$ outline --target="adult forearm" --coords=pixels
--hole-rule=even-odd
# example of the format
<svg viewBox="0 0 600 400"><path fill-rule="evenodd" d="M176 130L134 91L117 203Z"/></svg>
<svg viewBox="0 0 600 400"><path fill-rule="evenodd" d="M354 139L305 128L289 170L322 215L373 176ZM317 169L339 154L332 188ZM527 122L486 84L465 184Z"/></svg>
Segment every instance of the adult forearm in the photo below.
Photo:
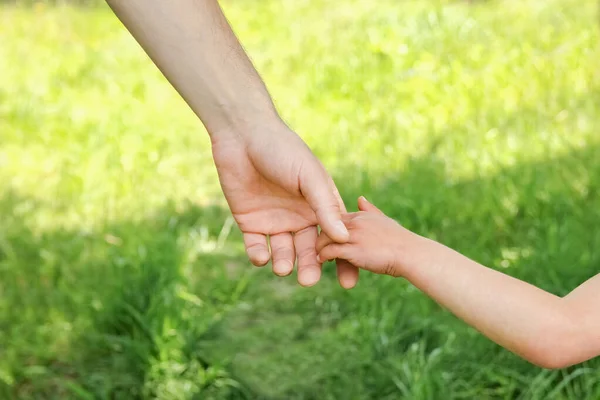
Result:
<svg viewBox="0 0 600 400"><path fill-rule="evenodd" d="M202 121L212 137L224 131L234 131L242 135L251 130L245 129L259 122L277 121L277 114L264 84L231 29L216 0L107 0L108 4L154 62Z"/></svg>
<svg viewBox="0 0 600 400"><path fill-rule="evenodd" d="M409 268L405 276L412 283L443 306L494 341L534 363L549 368L561 367L577 361L583 361L579 347L581 343L578 326L566 303L560 298L524 282L481 265L438 243L430 242L427 253L416 267Z"/></svg>

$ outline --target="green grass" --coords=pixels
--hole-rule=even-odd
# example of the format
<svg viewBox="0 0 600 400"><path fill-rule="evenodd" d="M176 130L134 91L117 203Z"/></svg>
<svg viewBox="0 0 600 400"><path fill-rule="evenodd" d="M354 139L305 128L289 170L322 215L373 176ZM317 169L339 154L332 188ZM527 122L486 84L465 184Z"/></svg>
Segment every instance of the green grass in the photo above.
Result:
<svg viewBox="0 0 600 400"><path fill-rule="evenodd" d="M222 198L211 161L209 140L195 117L105 6L85 9L37 6L0 8L0 398L39 399L194 399L600 399L600 365L596 360L558 372L535 368L488 341L401 280L363 274L358 288L346 292L337 286L332 265L327 265L324 279L316 288L299 289L293 277L282 279L250 266ZM428 1L283 1L228 2L223 7L270 88L283 117L299 132L332 173L350 208L362 193L410 229L440 241L485 264L562 295L600 270L600 53L596 1L559 0L479 3Z"/></svg>

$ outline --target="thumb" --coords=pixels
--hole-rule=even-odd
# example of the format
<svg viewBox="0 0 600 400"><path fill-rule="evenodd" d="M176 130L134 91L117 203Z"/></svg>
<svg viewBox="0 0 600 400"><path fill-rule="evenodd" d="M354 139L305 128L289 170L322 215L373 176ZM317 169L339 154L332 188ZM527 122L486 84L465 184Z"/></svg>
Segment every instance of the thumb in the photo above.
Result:
<svg viewBox="0 0 600 400"><path fill-rule="evenodd" d="M369 212L373 212L381 214L383 214L384 213L380 210L374 205L367 200L364 196L360 196L358 200L358 207L360 211Z"/></svg>
<svg viewBox="0 0 600 400"><path fill-rule="evenodd" d="M299 177L300 191L316 214L317 221L321 228L330 238L339 243L346 243L349 239L349 234L347 229L341 219L341 212L339 196L336 187L331 178L316 159L311 167L302 169Z"/></svg>

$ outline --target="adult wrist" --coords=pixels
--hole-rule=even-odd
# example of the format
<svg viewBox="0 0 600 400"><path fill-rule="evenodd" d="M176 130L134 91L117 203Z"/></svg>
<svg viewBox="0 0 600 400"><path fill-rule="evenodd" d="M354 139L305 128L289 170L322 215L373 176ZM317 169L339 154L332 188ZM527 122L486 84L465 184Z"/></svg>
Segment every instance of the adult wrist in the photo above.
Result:
<svg viewBox="0 0 600 400"><path fill-rule="evenodd" d="M264 131L272 131L285 126L279 115L274 107L269 105L259 106L255 105L245 106L233 105L235 106L221 106L219 112L213 113L210 118L203 119L203 122L213 142L223 137L234 137L247 141L258 134Z"/></svg>

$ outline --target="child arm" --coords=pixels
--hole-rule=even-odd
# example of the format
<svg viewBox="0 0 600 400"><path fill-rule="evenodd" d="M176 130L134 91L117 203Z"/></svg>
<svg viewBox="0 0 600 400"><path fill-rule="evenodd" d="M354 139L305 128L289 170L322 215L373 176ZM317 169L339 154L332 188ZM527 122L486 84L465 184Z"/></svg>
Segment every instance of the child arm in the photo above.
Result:
<svg viewBox="0 0 600 400"><path fill-rule="evenodd" d="M600 274L591 279L563 298L551 294L525 282L479 264L443 245L410 232L386 216L363 198L359 198L360 213L347 214L343 218L350 233L350 241L345 244L336 244L325 236L318 237L317 248L320 260L339 258L346 259L356 266L378 273L403 277L444 307L494 341L536 365L551 369L562 368L585 361L600 354Z"/></svg>
<svg viewBox="0 0 600 400"><path fill-rule="evenodd" d="M500 272L483 266L438 243L431 242L431 260L407 270L405 277L413 284L456 315L494 341L540 367L553 369L562 368L585 361L600 354L600 274L591 279L563 298L554 295Z"/></svg>

